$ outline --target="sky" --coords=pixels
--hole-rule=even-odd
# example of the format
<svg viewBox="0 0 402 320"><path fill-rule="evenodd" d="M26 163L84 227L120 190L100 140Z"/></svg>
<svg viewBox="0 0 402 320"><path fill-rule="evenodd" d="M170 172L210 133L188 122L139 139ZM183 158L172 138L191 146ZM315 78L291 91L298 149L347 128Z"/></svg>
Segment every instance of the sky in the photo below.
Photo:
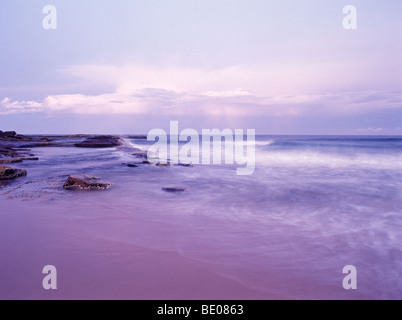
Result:
<svg viewBox="0 0 402 320"><path fill-rule="evenodd" d="M297 134L402 135L402 0L127 0L2 0L0 7L0 130L15 130L23 134L101 133L106 134L144 133L156 128L168 129L171 121L178 120L181 129L256 129L257 134ZM43 26L43 7L53 5L57 10L57 30L46 30ZM346 30L343 25L345 5L354 5L357 10L357 30Z"/></svg>

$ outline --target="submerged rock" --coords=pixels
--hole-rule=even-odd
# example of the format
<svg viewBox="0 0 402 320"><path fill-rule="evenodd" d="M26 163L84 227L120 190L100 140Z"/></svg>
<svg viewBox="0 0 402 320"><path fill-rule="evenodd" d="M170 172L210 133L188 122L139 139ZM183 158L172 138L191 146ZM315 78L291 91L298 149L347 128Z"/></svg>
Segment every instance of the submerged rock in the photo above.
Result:
<svg viewBox="0 0 402 320"><path fill-rule="evenodd" d="M109 148L118 146L122 145L121 139L119 137L107 136L97 136L93 137L88 137L85 141L78 143L75 144L75 147L84 148Z"/></svg>
<svg viewBox="0 0 402 320"><path fill-rule="evenodd" d="M187 190L183 188L162 188L162 190L166 192L173 193L185 192Z"/></svg>
<svg viewBox="0 0 402 320"><path fill-rule="evenodd" d="M26 170L16 169L8 166L2 165L0 165L0 180L9 180L14 179L20 177L27 176L27 172Z"/></svg>
<svg viewBox="0 0 402 320"><path fill-rule="evenodd" d="M131 164L126 165L131 168L137 168L138 166L139 165Z"/></svg>
<svg viewBox="0 0 402 320"><path fill-rule="evenodd" d="M38 160L38 158L33 156L35 156L35 155L26 151L30 151L26 149L17 149L10 146L5 146L3 145L0 149L0 164L4 164L17 163L21 162L25 160Z"/></svg>
<svg viewBox="0 0 402 320"><path fill-rule="evenodd" d="M53 141L53 140L49 138L43 137L44 138L40 138L39 141L40 142L49 142Z"/></svg>
<svg viewBox="0 0 402 320"><path fill-rule="evenodd" d="M74 176L69 176L63 187L64 189L69 190L105 190L111 188L112 184L103 182L100 178L93 177L89 177L84 175L76 175Z"/></svg>
<svg viewBox="0 0 402 320"><path fill-rule="evenodd" d="M191 164L186 164L180 163L175 166L188 167L195 167Z"/></svg>
<svg viewBox="0 0 402 320"><path fill-rule="evenodd" d="M148 159L148 153L146 152L137 152L133 154L136 158L147 159Z"/></svg>
<svg viewBox="0 0 402 320"><path fill-rule="evenodd" d="M24 161L20 159L7 159L5 160L0 160L0 164L7 164L16 163L20 163Z"/></svg>
<svg viewBox="0 0 402 320"><path fill-rule="evenodd" d="M35 142L28 144L20 145L20 148L30 148L47 147L71 147L74 145L68 145L58 144L51 142L41 142L37 141L39 142Z"/></svg>
<svg viewBox="0 0 402 320"><path fill-rule="evenodd" d="M168 167L171 165L168 163L162 163L158 162L156 165L156 166L161 167Z"/></svg>

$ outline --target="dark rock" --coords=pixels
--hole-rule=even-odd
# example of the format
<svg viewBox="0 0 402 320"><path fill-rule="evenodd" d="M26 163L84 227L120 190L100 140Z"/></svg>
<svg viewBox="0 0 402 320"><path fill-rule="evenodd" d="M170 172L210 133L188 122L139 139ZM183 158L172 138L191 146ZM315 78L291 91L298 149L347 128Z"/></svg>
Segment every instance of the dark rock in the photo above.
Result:
<svg viewBox="0 0 402 320"><path fill-rule="evenodd" d="M191 164L184 164L181 163L177 164L177 166L186 167L193 167L193 165Z"/></svg>
<svg viewBox="0 0 402 320"><path fill-rule="evenodd" d="M11 148L1 148L0 151L0 155L7 157L19 157L20 154Z"/></svg>
<svg viewBox="0 0 402 320"><path fill-rule="evenodd" d="M95 137L91 137L86 139L85 141L75 144L75 147L86 148L109 148L118 146L122 145L121 139L119 137L107 136L97 136Z"/></svg>
<svg viewBox="0 0 402 320"><path fill-rule="evenodd" d="M27 176L27 172L26 170L16 169L8 166L2 165L0 165L0 180L9 180L14 179L20 177Z"/></svg>
<svg viewBox="0 0 402 320"><path fill-rule="evenodd" d="M22 135L17 134L15 131L8 131L4 132L0 131L0 138L4 141L12 141L16 140L21 141L30 141L31 139Z"/></svg>
<svg viewBox="0 0 402 320"><path fill-rule="evenodd" d="M127 164L127 167L134 168L138 167L138 165L132 164Z"/></svg>
<svg viewBox="0 0 402 320"><path fill-rule="evenodd" d="M8 156L8 155L12 150L13 149L5 148L1 148L0 150L0 154L4 156Z"/></svg>
<svg viewBox="0 0 402 320"><path fill-rule="evenodd" d="M70 176L67 180L63 187L64 189L69 190L104 190L109 189L112 185L113 184L102 182L99 178L93 177L92 178L84 175L77 175L75 176Z"/></svg>
<svg viewBox="0 0 402 320"><path fill-rule="evenodd" d="M8 164L15 163L19 163L24 162L20 159L11 159L7 160L0 160L0 164Z"/></svg>
<svg viewBox="0 0 402 320"><path fill-rule="evenodd" d="M31 157L33 158L21 158L21 160L26 161L37 161L40 159L36 157Z"/></svg>
<svg viewBox="0 0 402 320"><path fill-rule="evenodd" d="M30 150L19 148L15 148L8 146L2 146L0 149L0 157L4 157L6 159L3 159L0 163L1 164L5 164L22 162L24 160L30 160L35 161L40 159L36 157L35 156L35 155L29 152Z"/></svg>
<svg viewBox="0 0 402 320"><path fill-rule="evenodd" d="M30 141L31 139L25 136L21 135L16 135L16 136L12 138L23 141Z"/></svg>
<svg viewBox="0 0 402 320"><path fill-rule="evenodd" d="M156 166L161 167L168 167L171 165L168 163L160 163L160 162L156 164Z"/></svg>
<svg viewBox="0 0 402 320"><path fill-rule="evenodd" d="M136 158L148 159L148 154L145 152L136 152L138 153L134 153L133 156L138 157Z"/></svg>
<svg viewBox="0 0 402 320"><path fill-rule="evenodd" d="M25 145L21 145L20 148L29 149L39 147L35 144L27 144Z"/></svg>
<svg viewBox="0 0 402 320"><path fill-rule="evenodd" d="M6 131L5 133L4 131L4 136L9 138L13 138L18 134L14 131Z"/></svg>
<svg viewBox="0 0 402 320"><path fill-rule="evenodd" d="M143 135L131 135L127 138L131 139L146 140L147 140L147 136Z"/></svg>
<svg viewBox="0 0 402 320"><path fill-rule="evenodd" d="M148 161L143 161L142 164L150 165L152 164Z"/></svg>
<svg viewBox="0 0 402 320"><path fill-rule="evenodd" d="M179 188L162 188L162 190L166 192L173 193L185 192L186 190L187 189Z"/></svg>

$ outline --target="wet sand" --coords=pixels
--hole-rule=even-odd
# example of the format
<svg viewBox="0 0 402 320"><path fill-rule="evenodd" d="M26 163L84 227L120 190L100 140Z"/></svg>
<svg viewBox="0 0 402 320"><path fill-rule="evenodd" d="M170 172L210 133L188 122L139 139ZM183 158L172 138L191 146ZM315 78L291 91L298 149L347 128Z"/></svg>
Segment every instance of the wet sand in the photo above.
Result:
<svg viewBox="0 0 402 320"><path fill-rule="evenodd" d="M207 270L203 265L182 257L176 253L159 251L104 239L96 237L74 227L74 221L63 218L67 208L59 209L55 206L37 205L31 202L25 203L1 199L2 207L0 218L1 229L0 240L1 271L0 282L0 300L15 299L189 299L271 299L278 298L265 293L251 290L232 280L220 276ZM58 290L45 291L42 287L42 270L45 265L55 265L58 273Z"/></svg>

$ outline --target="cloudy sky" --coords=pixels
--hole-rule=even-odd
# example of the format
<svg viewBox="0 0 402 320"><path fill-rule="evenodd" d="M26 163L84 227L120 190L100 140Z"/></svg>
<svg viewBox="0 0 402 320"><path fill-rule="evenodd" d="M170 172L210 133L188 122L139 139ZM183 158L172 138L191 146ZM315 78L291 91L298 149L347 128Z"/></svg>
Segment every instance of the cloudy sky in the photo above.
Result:
<svg viewBox="0 0 402 320"><path fill-rule="evenodd" d="M16 130L22 133L144 133L155 128L168 128L170 120L179 120L181 128L222 128L256 129L258 134L402 134L402 0L116 0L2 0L0 4L0 130ZM357 7L358 30L345 30L342 23L344 18L343 9L348 3ZM57 7L57 30L45 30L42 25L44 5Z"/></svg>

